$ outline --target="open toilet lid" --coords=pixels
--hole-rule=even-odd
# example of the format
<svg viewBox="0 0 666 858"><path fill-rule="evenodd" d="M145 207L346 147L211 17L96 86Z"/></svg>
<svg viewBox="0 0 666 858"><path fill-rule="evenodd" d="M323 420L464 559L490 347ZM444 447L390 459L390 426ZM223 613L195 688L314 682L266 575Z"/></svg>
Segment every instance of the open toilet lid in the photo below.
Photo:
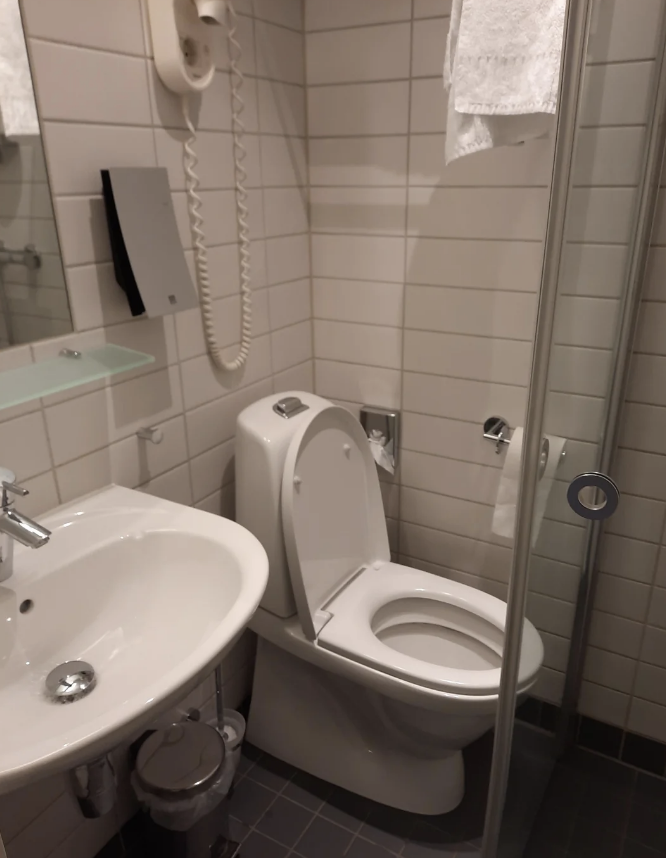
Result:
<svg viewBox="0 0 666 858"><path fill-rule="evenodd" d="M326 618L320 610L349 578L363 565L391 559L378 477L366 436L358 421L345 408L330 406L315 414L296 434L288 448L283 475L281 501L284 537L291 579L300 620L305 634L313 641Z"/></svg>

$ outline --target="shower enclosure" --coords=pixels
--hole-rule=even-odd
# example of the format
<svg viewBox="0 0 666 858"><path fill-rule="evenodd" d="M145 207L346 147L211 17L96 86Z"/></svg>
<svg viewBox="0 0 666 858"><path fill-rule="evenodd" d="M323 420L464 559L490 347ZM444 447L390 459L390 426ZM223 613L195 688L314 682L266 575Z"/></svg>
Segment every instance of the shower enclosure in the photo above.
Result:
<svg viewBox="0 0 666 858"><path fill-rule="evenodd" d="M604 98L601 77L613 71L599 62L595 52L621 56L622 28L612 22L613 6L586 0L569 0L561 75L560 100L520 478L520 492L508 603L507 636L483 841L483 858L541 854L541 847L529 849L530 826L539 809L556 761L576 740L582 695L607 695L609 731L621 754L625 739L620 728L631 729L627 706L636 692L635 679L616 693L583 681L591 629L610 670L614 663L602 642L615 632L592 618L601 565L612 566L613 542L628 517L641 515L636 499L619 497L615 481L618 471L623 478L639 464L632 458L650 447L636 440L637 429L624 428L622 457L617 454L630 375L633 388L654 385L643 351L665 354L663 349L633 348L654 224L664 145L666 23L663 4L649 4L659 20L654 30L654 56L634 70L643 77L641 103L631 103L616 92L614 104ZM532 702L531 721L549 729L532 761L518 765L512 751L516 711L515 699L524 617L537 610L540 592L561 600L562 617L552 622L553 634L546 634L546 666L539 696L558 704ZM545 525L537 535L533 519L540 476L547 451L545 435L567 437L567 448L548 503ZM604 172L604 145L609 159L613 136L628 156ZM531 798L519 808L511 806L521 778L529 782ZM651 585L652 569L636 569L630 577ZM652 322L653 337L660 338L659 318ZM649 421L651 415L631 414L631 421ZM631 148L637 155L634 168L627 167ZM639 395L629 397L630 403L652 401ZM552 668L556 660L565 670L558 674Z"/></svg>

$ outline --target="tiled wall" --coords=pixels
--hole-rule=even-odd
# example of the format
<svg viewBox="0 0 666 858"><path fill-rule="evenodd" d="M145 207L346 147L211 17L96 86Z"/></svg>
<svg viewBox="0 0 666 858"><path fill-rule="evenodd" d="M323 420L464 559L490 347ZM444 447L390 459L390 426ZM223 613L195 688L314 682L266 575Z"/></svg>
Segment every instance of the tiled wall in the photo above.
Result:
<svg viewBox="0 0 666 858"><path fill-rule="evenodd" d="M21 264L3 264L0 256L0 288L4 293L4 300L0 301L0 347L31 342L35 340L62 335L72 331L72 326L49 189L41 139L36 137L24 137L20 142L2 145L0 153L0 241L10 250L21 250L30 243L34 246L40 257L40 268L31 271ZM8 330L5 309L10 317L10 327Z"/></svg>
<svg viewBox="0 0 666 858"><path fill-rule="evenodd" d="M246 369L232 376L212 371L206 352L197 310L154 320L131 320L124 297L114 281L100 191L100 167L133 165L164 166L168 169L183 242L192 263L181 160L183 124L176 99L163 89L154 72L145 10L141 0L51 0L24 0L23 7L44 129L45 147L77 335L2 352L0 369L54 356L65 344L83 348L106 341L148 351L157 361L145 369L0 413L1 459L32 492L21 507L33 516L112 481L217 513L233 514L233 441L236 414L248 403L271 392L312 387L310 273L306 189L302 7L299 0L236 0L246 79L244 89L254 302L252 352ZM220 66L214 82L193 111L200 131L197 144L219 339L233 354L239 338L238 263L231 152L229 80L223 34L220 29ZM60 776L0 799L0 827L10 858L91 858L115 830L115 817L84 823ZM226 703L235 706L249 690L252 644L244 639L224 664ZM160 425L166 434L161 446L145 445L134 434L144 425ZM196 691L191 703L210 702L211 682ZM120 817L129 812L124 800Z"/></svg>
<svg viewBox="0 0 666 858"><path fill-rule="evenodd" d="M403 416L402 464L397 478L384 484L393 548L404 561L504 595L511 563L510 545L490 532L502 458L480 434L484 419L498 413L515 426L523 424L552 158L548 140L476 155L444 168L445 99L441 77L450 3L443 0L368 2L305 0L316 392L356 407L364 402L401 408ZM551 373L547 432L569 438L568 455L558 477L536 547L528 612L545 639L546 659L538 692L552 702L561 698L585 530L565 505L565 483L592 462L608 379L614 328L644 142L644 132L663 0L646 0L638 16L630 0L603 1L595 12L576 165L568 250ZM623 680L614 654L628 626L646 618L635 601L638 558L630 553L637 537L661 538L661 503L628 495L606 541L581 711L600 719L617 718L615 686ZM625 454L621 463L625 475L634 467Z"/></svg>
<svg viewBox="0 0 666 858"><path fill-rule="evenodd" d="M616 589L614 595L606 583L597 598L592 640L600 649L591 647L586 670L589 674L594 668L589 662L594 658L607 688L605 720L635 732L666 742L666 547L665 518L666 508L666 347L664 335L666 318L666 195L662 189L653 237L653 243L646 280L626 402L620 448L614 474L623 492L624 518L622 536L605 537L605 570L612 574L603 577Z"/></svg>

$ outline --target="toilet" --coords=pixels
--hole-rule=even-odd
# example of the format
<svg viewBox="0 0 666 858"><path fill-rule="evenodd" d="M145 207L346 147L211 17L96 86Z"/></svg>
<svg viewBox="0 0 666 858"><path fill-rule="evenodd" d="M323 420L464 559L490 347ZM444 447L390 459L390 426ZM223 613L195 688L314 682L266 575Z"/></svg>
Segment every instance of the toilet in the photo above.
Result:
<svg viewBox="0 0 666 858"><path fill-rule="evenodd" d="M250 625L259 637L247 736L257 747L321 779L391 807L422 814L440 814L454 810L464 795L464 768L461 750L493 726L498 700L507 604L487 593L434 574L392 562L376 466L362 427L349 411L311 393L295 392L267 397L246 408L238 417L236 444L237 520L260 539L269 557L269 580L265 595ZM518 685L518 696L525 695L536 681L543 659L543 644L533 624L525 620Z"/></svg>

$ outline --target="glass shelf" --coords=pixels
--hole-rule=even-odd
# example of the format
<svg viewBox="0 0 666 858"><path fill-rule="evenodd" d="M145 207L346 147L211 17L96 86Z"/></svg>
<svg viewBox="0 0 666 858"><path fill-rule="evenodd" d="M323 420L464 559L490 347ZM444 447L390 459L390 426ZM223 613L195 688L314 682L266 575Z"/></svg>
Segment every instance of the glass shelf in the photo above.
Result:
<svg viewBox="0 0 666 858"><path fill-rule="evenodd" d="M154 356L116 345L107 345L85 352L70 352L53 359L2 372L0 372L0 409L16 405L123 372L154 362Z"/></svg>

